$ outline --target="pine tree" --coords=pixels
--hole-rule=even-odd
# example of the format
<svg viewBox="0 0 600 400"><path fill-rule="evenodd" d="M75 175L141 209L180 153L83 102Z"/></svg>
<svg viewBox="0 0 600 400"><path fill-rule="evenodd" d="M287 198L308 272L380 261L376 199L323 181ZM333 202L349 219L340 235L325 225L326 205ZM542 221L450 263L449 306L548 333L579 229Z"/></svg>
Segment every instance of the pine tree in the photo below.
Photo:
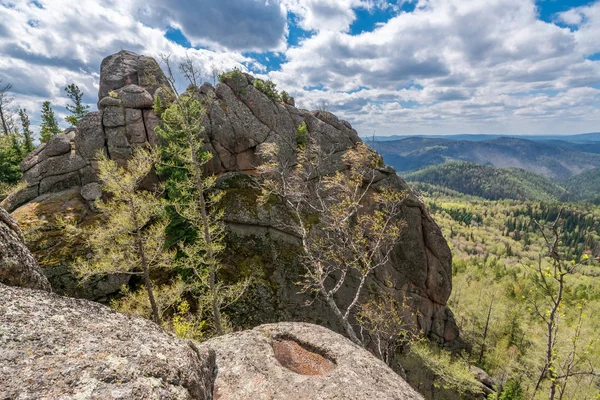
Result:
<svg viewBox="0 0 600 400"><path fill-rule="evenodd" d="M41 119L42 119L40 132L41 138L41 143L46 143L54 136L61 132L58 122L49 101L44 101L42 107L42 112Z"/></svg>
<svg viewBox="0 0 600 400"><path fill-rule="evenodd" d="M163 123L156 131L161 140L162 161L158 172L166 179L169 201L177 215L176 219L183 220L193 234L193 238L182 244L183 264L191 269L195 278L193 283L199 291L198 299L202 306L206 305L212 312L213 327L218 335L225 333L227 326L227 319L220 310L233 303L244 293L248 280L242 280L231 285L225 285L218 277L221 266L220 256L223 250L224 227L222 221L223 211L217 206L223 194L214 188L216 177L204 175L203 167L211 159L212 154L204 148L203 140L201 135L204 129L203 122L206 110L190 92L181 95L176 92L172 104L163 105L159 96L155 103L155 111L161 115ZM193 65L186 63L185 67L186 75L195 89L193 78L196 74Z"/></svg>
<svg viewBox="0 0 600 400"><path fill-rule="evenodd" d="M151 171L156 160L156 153L142 148L137 148L125 168L102 155L99 164L99 177L103 183L102 190L108 194L109 200L96 204L106 219L102 223L95 225L89 232L88 242L93 252L93 259L76 263L76 269L82 277L119 273L123 273L142 276L153 319L156 323L161 324L161 312L157 305L153 283L150 275L153 270L167 270L172 268L173 253L164 249L166 237L165 230L167 223L164 217L164 201L158 194L139 189L140 183Z"/></svg>
<svg viewBox="0 0 600 400"><path fill-rule="evenodd" d="M89 106L83 104L83 94L77 85L73 83L64 88L67 94L67 95L71 100L73 104L66 105L66 110L74 114L65 118L68 123L73 127L77 126L79 122L88 112Z"/></svg>
<svg viewBox="0 0 600 400"><path fill-rule="evenodd" d="M27 154L34 150L35 147L33 143L33 134L30 127L30 121L26 109L19 109L19 117L21 122L23 134L24 141L23 146L24 150Z"/></svg>

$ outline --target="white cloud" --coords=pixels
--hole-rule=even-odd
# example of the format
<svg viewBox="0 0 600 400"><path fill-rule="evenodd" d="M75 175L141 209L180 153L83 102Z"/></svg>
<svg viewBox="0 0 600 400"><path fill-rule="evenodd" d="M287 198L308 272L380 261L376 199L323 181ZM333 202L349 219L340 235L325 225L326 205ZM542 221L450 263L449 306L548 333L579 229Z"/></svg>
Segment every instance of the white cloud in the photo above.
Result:
<svg viewBox="0 0 600 400"><path fill-rule="evenodd" d="M50 99L61 113L67 100L62 89L67 83L76 82L86 94L85 100L92 105L96 102L99 64L106 55L125 49L152 56L170 52L176 60L187 54L208 70L212 64L223 70L245 65L268 76L293 95L301 106L314 109L324 100L342 117L352 122L366 134L469 132L491 132L554 133L598 130L599 114L600 62L589 56L600 52L600 3L572 9L555 17L558 24L540 21L534 0L417 0L415 12L403 12L398 8L407 1L361 0L177 0L168 4L157 0L37 0L41 7L28 0L0 0L0 67L0 78L14 84L16 100L36 115L43 100ZM373 31L355 35L349 33L359 10L376 8L390 10L390 21L379 23ZM268 72L271 56L263 63L244 55L245 50L269 50L284 56L280 70ZM179 27L192 42L214 49L187 49L164 38L168 26ZM287 14L311 35L293 48L284 42L288 27Z"/></svg>
<svg viewBox="0 0 600 400"><path fill-rule="evenodd" d="M287 17L285 7L277 1L253 0L173 0L169 1L159 0L132 0L135 10L134 14L146 24L163 29L170 25L180 28L193 45L207 46L217 49L227 49L249 51L284 50L286 46L285 37L287 26Z"/></svg>
<svg viewBox="0 0 600 400"><path fill-rule="evenodd" d="M96 108L100 63L103 58L120 50L125 49L155 57L162 53L171 53L175 62L188 54L207 70L212 64L222 71L254 61L237 52L226 51L216 52L200 49L187 49L164 38L165 29L152 28L138 21L131 12L134 7L134 0L105 0L101 2L94 0L38 0L36 4L29 1L19 1L8 4L0 2L0 20L11 22L2 25L0 35L0 78L13 84L16 101L29 110L35 125L39 116L42 101L49 100L57 107L58 114L64 112L63 106L68 102L63 89L68 83L75 82L85 94L84 101Z"/></svg>
<svg viewBox="0 0 600 400"><path fill-rule="evenodd" d="M320 98L327 98L332 107L349 120L368 130L386 134L420 132L501 132L506 129L537 133L597 129L599 91L592 87L600 85L600 62L586 59L586 55L596 52L600 35L600 3L572 11L581 15L579 29L575 31L542 21L532 0L490 0L485 2L458 0L419 0L415 12L398 14L372 31L354 35L339 31L321 31L286 52L287 62L270 75L283 86L323 87L324 91L299 91L298 101L315 106ZM577 102L573 101L573 94L581 94L583 89L587 95Z"/></svg>

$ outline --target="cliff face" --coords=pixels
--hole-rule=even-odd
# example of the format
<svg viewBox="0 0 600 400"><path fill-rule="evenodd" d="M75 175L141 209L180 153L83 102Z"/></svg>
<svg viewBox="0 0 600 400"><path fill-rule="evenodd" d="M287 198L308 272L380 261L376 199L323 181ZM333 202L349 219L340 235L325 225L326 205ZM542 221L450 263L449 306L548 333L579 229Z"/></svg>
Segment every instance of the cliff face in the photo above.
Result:
<svg viewBox="0 0 600 400"><path fill-rule="evenodd" d="M249 300L237 306L232 312L233 321L248 327L279 320L296 320L311 321L339 329L326 306L317 302L311 307L302 307L308 298L299 294L295 285L302 270L297 260L298 250L296 235L283 224L287 214L280 206L266 208L257 206L254 169L261 161L258 154L263 143L278 142L286 157L295 157L295 148L297 127L305 123L311 136L316 138L323 148L341 157L344 151L361 140L348 122L340 120L330 112L300 110L289 104L274 101L253 86L254 78L245 74L231 74L214 87L205 83L197 94L209 102L204 134L206 146L214 155L207 171L219 175L219 186L227 193L224 199L229 245L225 262L229 273L251 273L259 278L249 292ZM36 197L67 189L79 191L81 203L101 197L95 172L95 157L99 150L118 161L127 159L133 146L148 142L156 143L154 128L160 121L150 107L158 87L167 81L154 59L123 51L105 59L102 64L98 112L89 114L74 131L56 137L36 150L24 160L22 167L28 187L5 201L5 206L13 211L20 205L38 201ZM446 303L451 291L451 254L439 228L431 218L421 201L411 194L407 200L403 216L406 227L387 267L377 270L370 285L389 292L400 301L406 301L416 313L408 316L427 334L442 342L452 342L458 338L458 330ZM381 167L374 187L386 186L408 191L407 185L388 167ZM349 301L353 287L351 282L339 295L342 301ZM332 172L341 167L334 161L330 167Z"/></svg>
<svg viewBox="0 0 600 400"><path fill-rule="evenodd" d="M65 297L46 292L51 290L29 250L23 245L20 229L9 215L0 207L0 399L7 399L178 399L182 400L289 399L317 400L332 399L391 399L422 400L421 396L383 362L342 336L319 326L305 323L285 323L260 326L250 331L233 333L200 344L180 339L148 320L119 313L103 305L85 300Z"/></svg>

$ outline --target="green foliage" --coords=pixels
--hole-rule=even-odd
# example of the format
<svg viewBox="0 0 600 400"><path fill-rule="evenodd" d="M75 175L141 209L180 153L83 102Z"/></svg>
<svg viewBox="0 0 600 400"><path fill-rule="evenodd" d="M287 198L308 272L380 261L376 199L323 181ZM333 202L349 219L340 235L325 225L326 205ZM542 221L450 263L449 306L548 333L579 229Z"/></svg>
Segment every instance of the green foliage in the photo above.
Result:
<svg viewBox="0 0 600 400"><path fill-rule="evenodd" d="M27 154L34 150L35 147L33 143L33 133L30 128L30 121L26 109L19 109L19 118L21 122L22 129L24 141L23 139L23 148L26 154Z"/></svg>
<svg viewBox="0 0 600 400"><path fill-rule="evenodd" d="M77 85L73 83L65 87L64 89L67 94L67 96L73 103L66 105L66 108L72 115L65 118L68 123L73 127L77 126L80 120L87 114L90 107L83 104L83 94Z"/></svg>
<svg viewBox="0 0 600 400"><path fill-rule="evenodd" d="M206 329L206 321L198 318L199 313L195 314L190 312L190 305L185 299L177 306L177 310L171 320L171 330L180 338L197 340L199 341L203 339L204 333L203 331Z"/></svg>
<svg viewBox="0 0 600 400"><path fill-rule="evenodd" d="M594 168L572 177L561 182L561 185L567 189L571 194L571 199L574 200L588 201L598 205L600 205L600 168Z"/></svg>
<svg viewBox="0 0 600 400"><path fill-rule="evenodd" d="M167 223L164 210L165 202L158 194L139 189L140 182L149 175L157 159L156 153L142 148L137 148L125 167L119 165L114 161L106 158L103 153L99 151L99 177L103 183L102 188L109 200L97 202L97 207L104 217L104 221L89 228L87 242L92 250L92 258L75 263L75 270L82 277L120 273L126 273L143 276L147 298L150 304L155 322L160 323L160 312L156 304L150 272L155 271L165 271L173 268L173 253L165 248L165 228Z"/></svg>
<svg viewBox="0 0 600 400"><path fill-rule="evenodd" d="M328 175L323 174L323 160L328 158L314 139L305 146L298 148L297 163L291 163L282 156L276 143L265 143L261 154L267 161L256 169L263 179L261 202L267 205L274 194L287 207L295 224L294 229L301 235L304 264L306 268L305 279L299 284L303 293L320 296L327 304L352 341L362 344L348 319L357 306L368 277L378 268L386 263L393 247L397 243L403 225L399 217L407 193L387 188L370 193L371 185L364 182L373 182L378 155L362 143L346 151L340 159L348 169ZM360 282L349 305L341 310L333 295L343 286L347 276L357 276ZM366 214L361 203L366 196L370 196L375 211ZM316 212L320 215L318 219L306 218Z"/></svg>
<svg viewBox="0 0 600 400"><path fill-rule="evenodd" d="M418 357L421 363L435 374L434 386L440 388L452 390L462 395L466 393L480 393L480 384L474 377L470 371L468 361L459 357L454 357L448 352L435 346L427 341L423 339L412 344L410 352L413 356Z"/></svg>
<svg viewBox="0 0 600 400"><path fill-rule="evenodd" d="M292 98L291 97L285 90L281 92L281 101L286 104L290 104Z"/></svg>
<svg viewBox="0 0 600 400"><path fill-rule="evenodd" d="M302 122L302 124L297 128L296 133L296 140L297 146L302 148L306 146L309 142L309 132L307 127L306 122Z"/></svg>
<svg viewBox="0 0 600 400"><path fill-rule="evenodd" d="M216 177L206 176L203 170L206 163L210 161L212 154L205 149L202 136L205 109L200 102L186 93L178 97L162 114L163 123L155 129L161 141L161 162L157 170L165 180L173 223L186 227L185 237L180 235L179 264L182 269L190 271L188 284L193 287L195 297L203 309L209 309L212 314L212 329L218 334L223 334L227 328L227 319L220 310L235 301L243 294L247 282L242 280L232 285L226 285L219 277L221 266L221 254L224 249L224 228L222 220L223 212L219 205L224 193L215 189Z"/></svg>
<svg viewBox="0 0 600 400"><path fill-rule="evenodd" d="M6 136L0 136L0 183L7 185L13 185L18 183L22 175L20 168L20 163L23 158L23 150L19 142L17 133Z"/></svg>
<svg viewBox="0 0 600 400"><path fill-rule="evenodd" d="M453 290L449 302L461 331L461 337L473 348L471 362L476 363L483 348L483 357L479 366L486 370L508 392L510 381L521 382L522 399L531 398L542 365L545 348L546 330L530 301L540 298L531 291L543 281L531 274L531 267L537 266L541 255L546 254L547 248L539 230L530 223L533 218L545 223L555 220L561 206L565 206L562 216L564 227L561 233L559 251L568 260L579 261L586 257L590 260L600 253L600 208L592 205L525 202L514 200L491 201L465 195L437 186L418 184L427 205L450 245L453 255ZM570 341L578 325L578 305L585 301L585 315L600 314L600 268L596 262L578 267L576 273L569 275L560 316L560 337L556 345L558 360L564 364L574 343ZM591 344L588 355L581 359L581 363L589 362L591 353L598 358L590 360L598 368L597 362L600 358L600 345L594 343L600 324L597 319L585 318L579 334L580 349L586 349ZM598 393L593 378L582 376L570 378L563 398L592 398ZM491 297L494 301L489 327L485 341L483 335ZM544 382L536 398L547 398L548 383ZM542 271L551 266L547 259L542 259ZM463 216L471 216L471 223L467 224Z"/></svg>
<svg viewBox="0 0 600 400"><path fill-rule="evenodd" d="M40 139L42 143L46 143L54 136L61 132L59 125L53 110L49 101L45 101L42 105L41 123L40 134L41 138Z"/></svg>
<svg viewBox="0 0 600 400"><path fill-rule="evenodd" d="M276 88L276 84L269 80L266 81L256 78L253 83L254 87L263 93L273 101L281 103L282 99Z"/></svg>
<svg viewBox="0 0 600 400"><path fill-rule="evenodd" d="M505 199L549 201L556 201L564 198L568 195L565 189L541 176L521 169L512 168L504 169L464 162L450 162L432 166L410 173L404 174L404 178L408 181L426 183L440 186L466 194L480 197L491 200Z"/></svg>
<svg viewBox="0 0 600 400"><path fill-rule="evenodd" d="M239 81L245 79L243 72L238 68L237 67L232 70L228 72L224 72L220 74L218 78L219 82L224 83L229 80L234 81Z"/></svg>
<svg viewBox="0 0 600 400"><path fill-rule="evenodd" d="M225 83L231 86L236 95L240 96L246 93L247 79L243 72L239 68L235 67L232 71L221 73L218 78L220 83Z"/></svg>
<svg viewBox="0 0 600 400"><path fill-rule="evenodd" d="M510 380L505 386L499 396L499 400L523 400L523 389L520 381L514 380Z"/></svg>

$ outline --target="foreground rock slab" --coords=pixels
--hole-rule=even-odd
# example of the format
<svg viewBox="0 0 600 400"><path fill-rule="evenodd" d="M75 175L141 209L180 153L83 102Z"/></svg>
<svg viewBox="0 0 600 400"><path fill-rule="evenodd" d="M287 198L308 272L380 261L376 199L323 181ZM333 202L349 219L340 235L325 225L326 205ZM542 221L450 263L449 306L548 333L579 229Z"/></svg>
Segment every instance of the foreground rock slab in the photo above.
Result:
<svg viewBox="0 0 600 400"><path fill-rule="evenodd" d="M9 287L0 284L0 399L212 399L212 385L214 377L214 354L200 351L192 344L176 338L150 321L121 314L101 305L87 301L62 297L41 291Z"/></svg>
<svg viewBox="0 0 600 400"><path fill-rule="evenodd" d="M323 327L306 323L280 323L263 325L251 330L212 339L199 346L202 351L214 350L217 355L218 372L214 389L214 398L221 400L243 400L250 399L321 400L334 399L357 400L402 400L423 399L420 395L386 365L366 351L342 336Z"/></svg>

